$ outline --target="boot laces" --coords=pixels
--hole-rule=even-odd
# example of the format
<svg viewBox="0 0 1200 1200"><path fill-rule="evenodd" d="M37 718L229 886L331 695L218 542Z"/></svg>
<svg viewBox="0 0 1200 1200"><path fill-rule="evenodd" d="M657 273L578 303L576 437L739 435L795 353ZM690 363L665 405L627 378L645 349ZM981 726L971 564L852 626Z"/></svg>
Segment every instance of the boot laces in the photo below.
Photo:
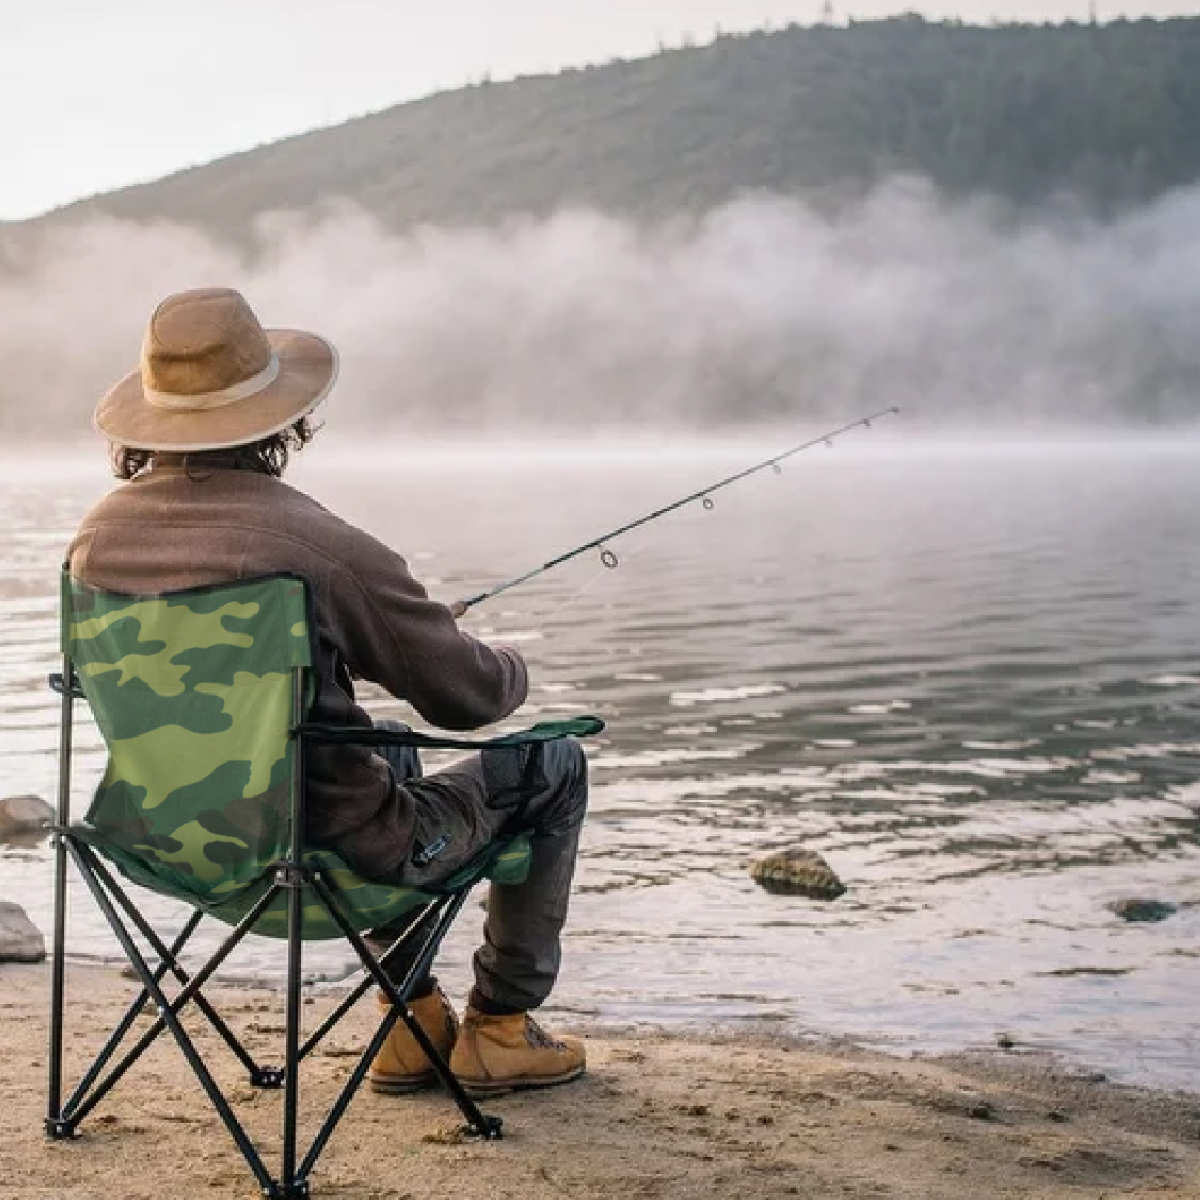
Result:
<svg viewBox="0 0 1200 1200"><path fill-rule="evenodd" d="M551 1036L532 1018L527 1016L526 1021L525 1035L527 1043L535 1049L547 1049L560 1051L566 1048L564 1044Z"/></svg>

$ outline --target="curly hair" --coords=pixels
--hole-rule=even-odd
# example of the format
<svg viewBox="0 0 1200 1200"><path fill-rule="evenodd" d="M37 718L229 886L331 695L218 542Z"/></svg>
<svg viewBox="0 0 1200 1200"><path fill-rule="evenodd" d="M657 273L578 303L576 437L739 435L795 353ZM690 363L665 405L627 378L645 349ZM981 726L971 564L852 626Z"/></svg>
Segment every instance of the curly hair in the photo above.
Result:
<svg viewBox="0 0 1200 1200"><path fill-rule="evenodd" d="M220 468L249 470L277 478L281 477L292 453L300 450L314 438L317 428L307 416L287 428L255 442L225 449L173 454L183 460L189 472ZM110 449L110 458L113 474L120 480L131 480L151 467L155 458L162 452L115 444Z"/></svg>

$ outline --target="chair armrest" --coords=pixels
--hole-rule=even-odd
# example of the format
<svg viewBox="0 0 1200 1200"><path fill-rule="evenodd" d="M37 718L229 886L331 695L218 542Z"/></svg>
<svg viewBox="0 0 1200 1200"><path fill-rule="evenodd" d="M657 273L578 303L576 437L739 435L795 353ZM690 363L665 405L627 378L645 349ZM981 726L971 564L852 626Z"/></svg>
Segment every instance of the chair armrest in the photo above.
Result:
<svg viewBox="0 0 1200 1200"><path fill-rule="evenodd" d="M346 726L307 722L295 726L291 732L294 737L301 737L325 744L348 744L366 746L402 746L427 748L472 750L515 746L553 741L566 737L586 737L595 735L605 729L605 723L597 717L586 716L565 720L539 723L528 729L486 739L475 739L426 734L410 730L390 730L367 726Z"/></svg>

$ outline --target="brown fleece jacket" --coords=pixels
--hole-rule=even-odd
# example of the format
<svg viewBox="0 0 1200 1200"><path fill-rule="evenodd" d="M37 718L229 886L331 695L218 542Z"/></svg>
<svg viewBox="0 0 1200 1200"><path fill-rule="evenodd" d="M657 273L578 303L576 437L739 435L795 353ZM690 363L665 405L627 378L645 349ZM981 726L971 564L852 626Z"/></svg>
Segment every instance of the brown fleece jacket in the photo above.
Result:
<svg viewBox="0 0 1200 1200"><path fill-rule="evenodd" d="M431 600L398 554L279 480L247 470L211 469L189 474L181 460L164 457L147 473L109 493L85 517L67 555L72 575L93 586L122 593L151 594L281 572L298 573L310 582L315 605L318 693L311 719L336 724L370 724L369 716L355 703L352 676L370 680L411 705L430 723L452 730L474 729L509 715L526 700L527 676L524 661L514 648L488 646L460 630L446 606ZM395 787L387 763L363 747L322 747L307 754L307 832L311 843L337 849L354 869L369 877L388 878L408 859L413 835L412 801L402 788Z"/></svg>

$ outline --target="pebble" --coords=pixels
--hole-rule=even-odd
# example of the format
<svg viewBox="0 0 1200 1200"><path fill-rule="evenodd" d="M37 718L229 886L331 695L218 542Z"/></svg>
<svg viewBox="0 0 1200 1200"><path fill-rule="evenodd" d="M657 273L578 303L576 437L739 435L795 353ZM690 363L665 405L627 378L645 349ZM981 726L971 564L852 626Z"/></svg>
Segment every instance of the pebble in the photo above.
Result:
<svg viewBox="0 0 1200 1200"><path fill-rule="evenodd" d="M1164 901L1141 897L1129 897L1113 902L1108 906L1111 911L1124 920L1130 922L1157 922L1165 920L1177 911L1176 906Z"/></svg>

